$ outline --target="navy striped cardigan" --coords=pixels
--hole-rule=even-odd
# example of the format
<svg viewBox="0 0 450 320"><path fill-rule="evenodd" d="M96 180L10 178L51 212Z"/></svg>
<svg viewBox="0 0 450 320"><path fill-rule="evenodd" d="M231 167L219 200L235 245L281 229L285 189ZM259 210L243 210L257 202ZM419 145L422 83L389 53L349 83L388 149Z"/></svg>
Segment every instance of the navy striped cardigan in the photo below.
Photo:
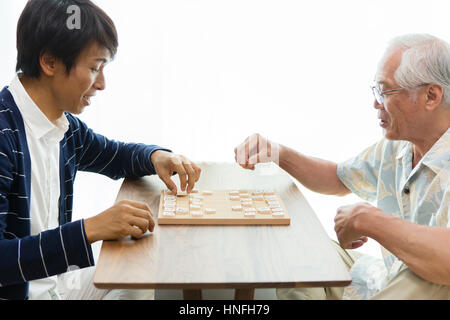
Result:
<svg viewBox="0 0 450 320"><path fill-rule="evenodd" d="M100 173L114 179L126 177L135 178L156 173L150 161L151 154L157 150L167 150L157 146L117 142L95 133L76 117L66 113L70 126L60 144L60 174L59 227L53 230L45 231L35 236L30 236L30 211L31 163L22 116L6 86L0 93L0 299L28 299L28 281L60 274L68 271L70 265L82 268L95 265L91 248L87 240L84 228L84 220L71 222L74 179L78 170Z"/></svg>

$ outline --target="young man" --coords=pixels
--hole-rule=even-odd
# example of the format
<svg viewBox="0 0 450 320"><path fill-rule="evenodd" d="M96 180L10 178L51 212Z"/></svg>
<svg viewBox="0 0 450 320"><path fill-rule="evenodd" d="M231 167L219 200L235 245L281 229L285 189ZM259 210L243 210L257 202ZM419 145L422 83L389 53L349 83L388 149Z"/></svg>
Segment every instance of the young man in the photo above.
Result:
<svg viewBox="0 0 450 320"><path fill-rule="evenodd" d="M450 44L431 35L403 35L393 40L380 63L373 92L375 97L374 106L385 135L379 142L363 151L360 155L340 164L303 155L287 147L274 144L257 135L253 135L236 148L236 159L244 168L253 169L255 164L268 158L267 153L275 149L279 152L279 165L310 190L328 195L345 195L352 192L368 201L376 201L376 207L366 202L338 208L335 220L335 229L340 246L335 246L352 275L352 284L345 288L310 288L277 290L278 298L284 299L450 299L450 221ZM369 236L382 245L383 260L358 255L348 249L355 249L365 244Z"/></svg>
<svg viewBox="0 0 450 320"><path fill-rule="evenodd" d="M95 265L91 244L100 240L118 239L127 236L139 237L148 230L153 231L154 225L151 212L146 204L133 201L123 201L89 219L71 222L73 186L77 170L101 173L113 179L128 177L139 177L157 173L171 191L178 192L171 177L175 172L179 174L181 189L190 192L200 175L200 169L184 156L172 154L169 150L153 145L117 142L95 133L74 115L79 114L88 106L97 92L105 89L104 67L113 59L118 47L117 33L112 20L98 7L88 0L29 0L18 22L17 35L17 75L9 86L0 91L0 253L0 299L51 299L64 298L58 290L58 275L75 268L83 268ZM76 8L80 19L79 28L70 28L68 21L70 8Z"/></svg>

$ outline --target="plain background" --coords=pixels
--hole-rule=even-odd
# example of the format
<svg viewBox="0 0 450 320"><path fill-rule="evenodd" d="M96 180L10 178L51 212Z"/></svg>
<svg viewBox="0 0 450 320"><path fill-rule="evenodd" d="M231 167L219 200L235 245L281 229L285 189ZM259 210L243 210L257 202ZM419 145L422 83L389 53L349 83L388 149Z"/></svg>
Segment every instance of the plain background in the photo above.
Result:
<svg viewBox="0 0 450 320"><path fill-rule="evenodd" d="M120 47L115 60L106 67L106 91L98 93L81 117L95 131L117 140L161 145L197 161L234 161L234 147L254 131L306 154L339 162L354 156L382 137L370 89L378 62L389 38L406 33L430 33L449 42L450 34L448 19L449 0L398 0L394 1L322 0L314 1L218 0L96 0L97 4L111 16L118 28ZM112 205L122 181L113 181L103 176L79 172L75 183L74 219L86 218L99 213ZM7 86L13 78L16 60L15 35L17 22L26 0L1 0L0 5L0 83ZM330 238L336 239L333 220L337 207L360 201L356 196L332 197L313 193L300 186L301 190L317 214ZM380 257L377 243L371 239L360 251Z"/></svg>

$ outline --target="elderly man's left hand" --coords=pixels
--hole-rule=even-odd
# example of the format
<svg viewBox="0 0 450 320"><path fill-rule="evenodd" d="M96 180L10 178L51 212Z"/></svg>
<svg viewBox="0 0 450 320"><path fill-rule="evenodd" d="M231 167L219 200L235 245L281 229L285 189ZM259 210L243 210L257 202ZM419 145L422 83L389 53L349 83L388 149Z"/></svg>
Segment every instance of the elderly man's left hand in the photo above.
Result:
<svg viewBox="0 0 450 320"><path fill-rule="evenodd" d="M151 161L157 173L160 178L172 192L177 193L177 187L171 178L174 172L178 173L180 181L180 186L181 190L190 193L194 187L195 183L199 180L201 172L200 168L184 156L175 154L162 150L158 150L153 153L151 157Z"/></svg>
<svg viewBox="0 0 450 320"><path fill-rule="evenodd" d="M363 244L367 242L368 238L361 230L362 220L366 217L363 215L368 215L379 211L379 209L366 202L361 202L353 205L343 206L337 209L337 213L334 220L335 224L334 229L336 232L338 240L342 248L347 249L355 249L362 246Z"/></svg>

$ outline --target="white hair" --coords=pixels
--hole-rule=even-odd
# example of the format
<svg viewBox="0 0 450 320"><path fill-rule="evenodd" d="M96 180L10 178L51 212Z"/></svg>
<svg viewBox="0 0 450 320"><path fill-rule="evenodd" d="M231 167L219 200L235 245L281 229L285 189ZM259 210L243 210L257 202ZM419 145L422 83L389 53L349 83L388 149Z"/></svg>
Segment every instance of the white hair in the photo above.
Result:
<svg viewBox="0 0 450 320"><path fill-rule="evenodd" d="M392 39L389 43L382 60L380 62L379 67L383 65L388 57L395 51L399 50L403 50L401 62L394 75L394 78L398 85L405 87L414 87L424 83L432 83L441 85L443 88L443 103L450 106L450 45L446 42L434 36L427 34L407 34Z"/></svg>

